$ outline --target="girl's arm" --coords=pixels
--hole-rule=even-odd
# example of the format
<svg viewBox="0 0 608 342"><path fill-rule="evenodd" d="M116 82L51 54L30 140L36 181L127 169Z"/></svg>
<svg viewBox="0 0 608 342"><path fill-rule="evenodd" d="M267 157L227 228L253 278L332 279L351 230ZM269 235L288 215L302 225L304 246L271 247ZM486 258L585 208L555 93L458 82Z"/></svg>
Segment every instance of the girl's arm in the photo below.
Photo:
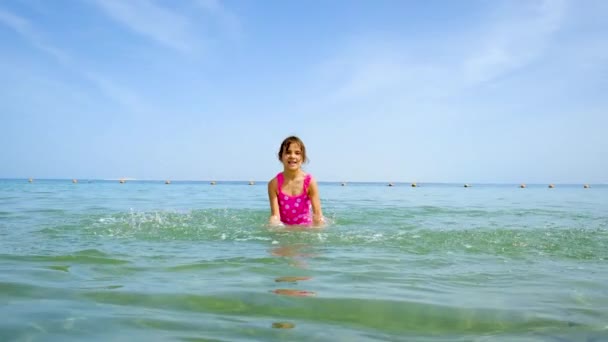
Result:
<svg viewBox="0 0 608 342"><path fill-rule="evenodd" d="M281 223L279 215L279 209L277 193L278 193L278 188L277 190L278 182L275 176L268 184L268 193L270 208L271 213L269 219L269 225L280 225Z"/></svg>
<svg viewBox="0 0 608 342"><path fill-rule="evenodd" d="M318 187L316 180L312 178L308 190L308 195L311 201L313 213L313 225L319 226L326 222L323 216L319 194Z"/></svg>

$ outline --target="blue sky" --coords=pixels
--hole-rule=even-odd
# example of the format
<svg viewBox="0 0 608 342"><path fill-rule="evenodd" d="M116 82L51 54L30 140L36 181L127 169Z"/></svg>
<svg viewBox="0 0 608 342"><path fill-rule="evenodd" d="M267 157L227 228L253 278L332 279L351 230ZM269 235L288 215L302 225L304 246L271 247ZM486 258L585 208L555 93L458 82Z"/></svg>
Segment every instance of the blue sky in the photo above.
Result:
<svg viewBox="0 0 608 342"><path fill-rule="evenodd" d="M337 1L73 0L3 0L0 9L0 177L69 178L92 179L120 178L190 180L269 180L282 168L275 156L282 138L295 133L305 141L311 161L306 169L322 181L608 183L608 2L602 0L560 1Z"/></svg>

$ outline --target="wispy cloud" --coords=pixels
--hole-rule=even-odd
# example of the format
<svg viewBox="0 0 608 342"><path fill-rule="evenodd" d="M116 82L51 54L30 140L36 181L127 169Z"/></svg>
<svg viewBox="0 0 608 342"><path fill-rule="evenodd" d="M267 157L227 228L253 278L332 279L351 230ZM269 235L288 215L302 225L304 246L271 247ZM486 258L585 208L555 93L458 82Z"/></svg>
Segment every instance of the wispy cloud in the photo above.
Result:
<svg viewBox="0 0 608 342"><path fill-rule="evenodd" d="M241 31L241 26L239 21L236 15L230 11L217 0L196 0L195 4L204 11L209 14L215 18L222 29L230 36L234 38L239 36Z"/></svg>
<svg viewBox="0 0 608 342"><path fill-rule="evenodd" d="M28 20L12 13L4 10L0 8L0 24L3 24L17 33L27 40L32 45L36 48L50 55L62 64L67 65L70 60L69 56L61 50L56 48L53 46L44 42L44 40L35 28L31 24Z"/></svg>
<svg viewBox="0 0 608 342"><path fill-rule="evenodd" d="M0 22L19 32L23 34L28 31L29 27L29 23L24 19L9 12L3 11L5 10L0 9Z"/></svg>
<svg viewBox="0 0 608 342"><path fill-rule="evenodd" d="M0 24L3 24L13 30L35 48L50 56L60 65L66 69L78 73L85 80L91 83L106 95L132 112L139 112L143 110L142 105L143 101L131 90L115 83L109 79L97 73L78 68L76 60L69 54L63 50L56 47L45 40L39 30L35 28L33 24L25 18L2 9L0 9Z"/></svg>
<svg viewBox="0 0 608 342"><path fill-rule="evenodd" d="M501 8L501 13L507 12L511 14L496 17L494 27L488 27L479 47L472 52L462 65L463 77L467 85L474 85L490 81L521 68L541 57L549 43L553 34L559 30L563 18L566 11L567 4L565 0L545 0L514 3L509 3L510 7L515 4L518 8L510 9Z"/></svg>
<svg viewBox="0 0 608 342"><path fill-rule="evenodd" d="M481 85L516 71L541 59L552 39L563 23L567 5L565 0L527 1L515 4L508 2L471 31L463 31L439 40L422 44L435 44L434 48L440 50L446 46L450 49L441 51L450 58L429 58L428 54L420 53L415 41L396 37L388 37L380 35L358 37L337 49L337 53L319 65L317 75L331 90L326 96L338 101L359 101L383 97L395 102L405 103L421 99L432 100L441 97L455 95L467 88Z"/></svg>
<svg viewBox="0 0 608 342"><path fill-rule="evenodd" d="M148 0L131 0L127 1L117 0L95 0L95 4L106 12L113 19L129 28L129 29L162 45L184 52L191 51L197 44L197 38L189 31L190 20L185 16L156 4L152 1Z"/></svg>
<svg viewBox="0 0 608 342"><path fill-rule="evenodd" d="M328 103L362 103L369 100L386 104L403 103L414 100L442 97L454 91L453 72L448 65L432 63L417 56L411 47L397 39L378 36L356 37L348 44L339 48L337 53L317 66L314 75L316 86L323 85L324 93L318 94L318 98L325 98Z"/></svg>
<svg viewBox="0 0 608 342"><path fill-rule="evenodd" d="M408 65L388 51L381 51L374 48L374 54L369 54L361 55L357 53L350 57L344 57L331 61L323 66L327 75L339 82L340 86L334 88L334 95L337 100L341 99L346 100L363 96L372 95L376 95L381 92L399 85L408 72Z"/></svg>
<svg viewBox="0 0 608 342"><path fill-rule="evenodd" d="M205 26L219 25L226 32L235 37L240 30L237 18L217 1L207 0L200 0L186 3L186 6L194 5L195 8L203 11L191 11L187 13L181 12L174 8L169 8L161 6L152 0L94 0L94 3L113 19L130 30L159 44L176 50L185 53L196 51L204 47L205 40L210 38L209 33L201 28ZM200 18L200 14L208 14L208 18Z"/></svg>
<svg viewBox="0 0 608 342"><path fill-rule="evenodd" d="M106 76L96 72L86 71L82 72L83 77L90 81L107 96L120 104L124 107L128 109L131 114L145 114L149 113L149 109L143 100L134 90L120 84L110 79Z"/></svg>

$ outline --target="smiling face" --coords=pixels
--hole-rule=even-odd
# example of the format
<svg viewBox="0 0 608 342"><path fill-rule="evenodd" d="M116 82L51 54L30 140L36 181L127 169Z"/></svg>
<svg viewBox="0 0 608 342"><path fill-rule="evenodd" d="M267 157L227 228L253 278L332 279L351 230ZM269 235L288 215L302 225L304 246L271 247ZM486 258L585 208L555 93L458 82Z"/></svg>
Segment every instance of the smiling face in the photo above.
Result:
<svg viewBox="0 0 608 342"><path fill-rule="evenodd" d="M294 136L290 136L283 141L280 147L278 154L278 158L284 166L286 170L291 170L300 168L303 163L307 163L308 161L306 154L306 148L304 144L298 137Z"/></svg>
<svg viewBox="0 0 608 342"><path fill-rule="evenodd" d="M299 170L304 160L304 156L302 148L297 142L292 142L285 146L282 152L281 158L281 162L283 163L285 170Z"/></svg>

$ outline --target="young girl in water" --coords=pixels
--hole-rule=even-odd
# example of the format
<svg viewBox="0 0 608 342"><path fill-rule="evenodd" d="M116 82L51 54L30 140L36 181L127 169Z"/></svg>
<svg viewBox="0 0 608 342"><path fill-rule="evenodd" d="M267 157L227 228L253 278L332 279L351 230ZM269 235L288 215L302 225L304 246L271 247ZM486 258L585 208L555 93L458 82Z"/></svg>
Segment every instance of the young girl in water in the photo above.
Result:
<svg viewBox="0 0 608 342"><path fill-rule="evenodd" d="M268 193L270 204L271 213L268 224L277 225L281 223L288 225L310 225L319 226L324 223L317 183L311 175L306 173L302 169L302 164L307 162L306 151L304 143L297 136L290 136L283 141L278 152L278 158L282 163L284 168L283 172L278 173L268 184Z"/></svg>

